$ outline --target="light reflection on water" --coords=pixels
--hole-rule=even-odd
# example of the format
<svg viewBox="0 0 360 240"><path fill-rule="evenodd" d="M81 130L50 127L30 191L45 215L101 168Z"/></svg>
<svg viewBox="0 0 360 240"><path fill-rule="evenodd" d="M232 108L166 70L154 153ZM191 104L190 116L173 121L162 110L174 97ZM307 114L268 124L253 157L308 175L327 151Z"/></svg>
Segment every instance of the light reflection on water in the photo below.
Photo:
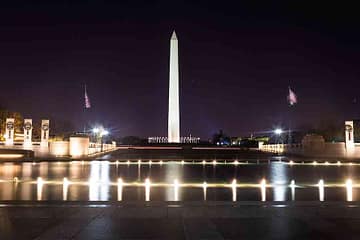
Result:
<svg viewBox="0 0 360 240"><path fill-rule="evenodd" d="M110 171L109 162L107 161L95 161L91 162L90 172L89 189L89 200L92 201L105 201L109 199L109 188L110 182L109 169ZM74 164L70 165L73 166Z"/></svg>
<svg viewBox="0 0 360 240"><path fill-rule="evenodd" d="M359 187L355 169L358 165L323 164L291 164L284 162L274 162L267 164L225 164L221 162L208 161L191 164L184 162L177 163L161 162L150 162L126 161L126 164L106 161L73 162L7 163L0 164L0 200L48 200L133 201L137 200L148 201L177 201L212 200L235 201L251 200L258 201L278 201L297 200L328 201L336 200L347 201L357 201L356 192Z"/></svg>
<svg viewBox="0 0 360 240"><path fill-rule="evenodd" d="M275 162L275 163L271 164L270 167L270 181L273 185L274 197L274 201L285 201L287 197L286 196L288 188L287 184L289 183L288 174L288 168L285 164Z"/></svg>

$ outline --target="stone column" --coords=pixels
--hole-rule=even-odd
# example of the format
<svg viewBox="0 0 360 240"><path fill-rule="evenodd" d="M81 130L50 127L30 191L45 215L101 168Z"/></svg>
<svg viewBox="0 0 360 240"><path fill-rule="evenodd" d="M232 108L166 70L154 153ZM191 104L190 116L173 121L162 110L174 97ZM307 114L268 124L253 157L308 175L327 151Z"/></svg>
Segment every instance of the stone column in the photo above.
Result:
<svg viewBox="0 0 360 240"><path fill-rule="evenodd" d="M43 147L48 147L49 131L49 120L42 120L41 125L41 141L40 146Z"/></svg>
<svg viewBox="0 0 360 240"><path fill-rule="evenodd" d="M15 119L13 118L7 118L6 121L5 140L6 138L5 145L10 146L12 146L14 143L14 135L15 123Z"/></svg>
<svg viewBox="0 0 360 240"><path fill-rule="evenodd" d="M23 125L24 131L24 147L31 147L32 145L32 130L33 128L32 123L32 119L24 119L24 127Z"/></svg>
<svg viewBox="0 0 360 240"><path fill-rule="evenodd" d="M355 147L354 138L354 125L353 121L345 121L345 146L347 151L353 151Z"/></svg>

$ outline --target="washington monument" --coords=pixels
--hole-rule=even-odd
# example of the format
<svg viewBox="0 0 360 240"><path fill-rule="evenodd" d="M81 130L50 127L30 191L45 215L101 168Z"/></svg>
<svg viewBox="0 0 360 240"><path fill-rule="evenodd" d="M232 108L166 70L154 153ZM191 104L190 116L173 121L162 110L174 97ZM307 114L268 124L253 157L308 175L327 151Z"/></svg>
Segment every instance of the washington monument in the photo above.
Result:
<svg viewBox="0 0 360 240"><path fill-rule="evenodd" d="M169 78L169 97L168 120L168 143L180 143L180 125L179 102L179 79L178 56L178 40L175 31L173 31L170 42L170 55Z"/></svg>

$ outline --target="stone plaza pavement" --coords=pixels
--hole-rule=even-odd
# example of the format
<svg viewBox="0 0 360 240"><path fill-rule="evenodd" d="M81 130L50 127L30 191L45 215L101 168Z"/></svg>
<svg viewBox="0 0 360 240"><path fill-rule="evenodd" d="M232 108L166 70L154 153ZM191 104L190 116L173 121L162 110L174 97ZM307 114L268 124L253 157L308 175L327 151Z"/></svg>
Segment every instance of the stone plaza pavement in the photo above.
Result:
<svg viewBox="0 0 360 240"><path fill-rule="evenodd" d="M27 239L51 240L62 239L179 239L360 239L360 202L268 202L239 202L235 203L227 202L138 202L134 203L118 202L4 202L0 203L0 240Z"/></svg>

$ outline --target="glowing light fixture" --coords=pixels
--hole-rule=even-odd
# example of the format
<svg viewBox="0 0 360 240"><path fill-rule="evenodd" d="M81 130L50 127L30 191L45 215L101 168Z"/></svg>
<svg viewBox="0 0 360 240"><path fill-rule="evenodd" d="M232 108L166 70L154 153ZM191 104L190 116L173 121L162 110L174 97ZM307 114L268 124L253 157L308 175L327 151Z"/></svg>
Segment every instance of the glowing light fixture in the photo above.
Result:
<svg viewBox="0 0 360 240"><path fill-rule="evenodd" d="M278 128L274 130L274 133L278 135L281 135L283 132L283 130L279 128Z"/></svg>
<svg viewBox="0 0 360 240"><path fill-rule="evenodd" d="M105 130L103 131L102 131L101 135L104 136L108 135L109 133L109 131Z"/></svg>

